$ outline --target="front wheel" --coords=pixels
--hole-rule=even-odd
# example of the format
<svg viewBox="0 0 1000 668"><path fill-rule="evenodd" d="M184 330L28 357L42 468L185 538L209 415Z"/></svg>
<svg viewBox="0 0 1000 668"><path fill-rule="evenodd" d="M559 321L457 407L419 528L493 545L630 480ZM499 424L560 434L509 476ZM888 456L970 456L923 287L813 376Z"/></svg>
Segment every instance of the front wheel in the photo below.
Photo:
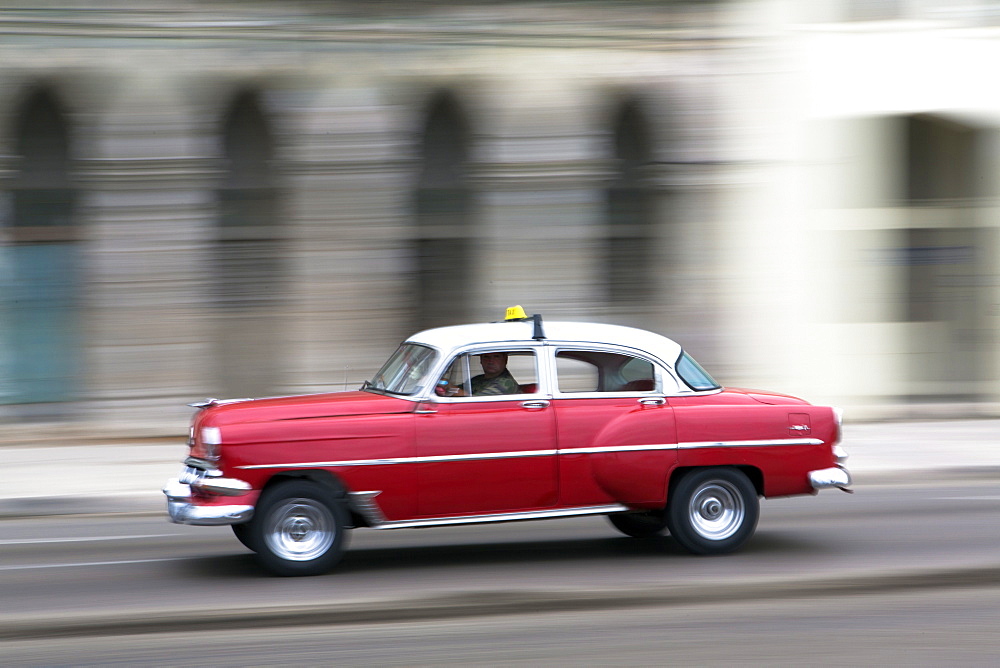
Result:
<svg viewBox="0 0 1000 668"><path fill-rule="evenodd" d="M250 541L262 566L273 574L284 576L307 576L325 573L340 560L346 545L347 513L342 503L325 488L309 481L289 481L267 490L262 494L253 518L249 525Z"/></svg>
<svg viewBox="0 0 1000 668"><path fill-rule="evenodd" d="M759 514L759 502L756 490L746 475L737 469L725 467L694 471L681 479L674 490L667 511L668 526L671 534L682 547L695 554L721 554L734 551L741 547L754 533Z"/></svg>

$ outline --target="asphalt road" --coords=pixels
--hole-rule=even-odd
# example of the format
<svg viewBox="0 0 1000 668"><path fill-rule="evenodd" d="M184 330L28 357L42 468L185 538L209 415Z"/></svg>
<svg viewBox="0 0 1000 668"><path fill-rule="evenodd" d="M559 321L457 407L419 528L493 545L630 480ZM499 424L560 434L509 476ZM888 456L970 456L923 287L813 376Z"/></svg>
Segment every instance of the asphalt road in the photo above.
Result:
<svg viewBox="0 0 1000 668"><path fill-rule="evenodd" d="M170 664L177 665L359 664L514 663L655 663L666 654L681 662L839 663L899 662L938 665L1000 659L994 629L1000 614L1000 483L981 479L947 484L859 487L855 495L826 491L821 496L764 501L757 534L742 552L722 557L693 557L681 551L669 537L640 541L621 536L602 518L441 529L354 532L345 561L328 575L290 580L265 576L227 528L182 527L149 515L51 517L0 521L0 590L6 603L0 615L0 661L5 665Z"/></svg>
<svg viewBox="0 0 1000 668"><path fill-rule="evenodd" d="M1000 655L1000 634L996 633L997 612L1000 608L1000 588L980 590L965 588L849 597L588 611L480 617L458 620L301 627L186 633L164 633L135 636L19 641L0 644L0 657L5 665L86 666L136 665L193 666L596 666L872 666L995 666Z"/></svg>

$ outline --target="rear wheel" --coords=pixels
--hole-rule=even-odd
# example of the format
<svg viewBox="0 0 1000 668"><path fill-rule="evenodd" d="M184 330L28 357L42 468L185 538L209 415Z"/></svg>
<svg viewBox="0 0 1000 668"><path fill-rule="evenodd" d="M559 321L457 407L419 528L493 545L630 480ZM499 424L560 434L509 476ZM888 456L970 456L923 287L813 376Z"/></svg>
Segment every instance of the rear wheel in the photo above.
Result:
<svg viewBox="0 0 1000 668"><path fill-rule="evenodd" d="M759 514L759 502L756 490L746 475L737 469L728 467L721 467L694 471L681 479L674 490L667 511L668 526L671 534L682 547L695 554L720 554L734 551L742 546L754 533Z"/></svg>
<svg viewBox="0 0 1000 668"><path fill-rule="evenodd" d="M621 513L609 515L608 519L613 526L624 534L636 538L646 538L662 534L667 527L666 515L661 512L648 512L644 513Z"/></svg>
<svg viewBox="0 0 1000 668"><path fill-rule="evenodd" d="M340 560L346 545L347 514L342 501L336 499L328 489L310 481L290 481L278 485L263 492L249 527L249 542L263 567L274 574L284 576L305 576L325 573Z"/></svg>

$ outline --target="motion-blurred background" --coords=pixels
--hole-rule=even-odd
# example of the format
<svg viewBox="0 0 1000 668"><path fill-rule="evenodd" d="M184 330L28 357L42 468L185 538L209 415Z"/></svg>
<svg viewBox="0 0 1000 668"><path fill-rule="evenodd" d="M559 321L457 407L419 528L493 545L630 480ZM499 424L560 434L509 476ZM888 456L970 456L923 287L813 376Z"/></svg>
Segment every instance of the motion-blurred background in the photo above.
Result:
<svg viewBox="0 0 1000 668"><path fill-rule="evenodd" d="M156 433L184 431L191 399L354 389L410 332L430 326L499 319L512 303L550 319L599 320L650 328L678 340L723 383L780 390L846 407L850 418L1000 414L1000 144L1000 88L993 82L1000 57L1000 4L976 0L516 1L106 1L41 1L0 7L0 420L13 424Z"/></svg>

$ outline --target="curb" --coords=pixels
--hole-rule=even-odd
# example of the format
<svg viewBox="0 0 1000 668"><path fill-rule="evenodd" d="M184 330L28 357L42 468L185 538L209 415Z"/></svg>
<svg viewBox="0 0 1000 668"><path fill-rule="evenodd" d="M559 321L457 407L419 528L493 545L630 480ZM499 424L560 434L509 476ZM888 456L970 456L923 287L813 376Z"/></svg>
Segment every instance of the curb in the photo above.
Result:
<svg viewBox="0 0 1000 668"><path fill-rule="evenodd" d="M82 515L130 515L160 513L166 515L166 499L162 494L150 495L85 495L61 496L0 498L0 521L7 520Z"/></svg>
<svg viewBox="0 0 1000 668"><path fill-rule="evenodd" d="M945 484L966 481L1000 480L1000 466L977 466L901 469L885 469L857 472L851 469L848 461L848 469L851 473L853 480L852 486L865 486L911 484L924 484L928 485Z"/></svg>
<svg viewBox="0 0 1000 668"><path fill-rule="evenodd" d="M242 608L209 608L66 617L6 620L0 621L0 640L46 639L91 636L121 636L154 633L169 633L382 623L394 623L501 615L695 605L798 598L865 595L927 589L1000 587L1000 565L958 569L943 569L906 572L870 572L860 576L832 576L811 580L759 580L721 585L682 586L641 590L601 591L481 591L415 599L367 601L298 607Z"/></svg>

